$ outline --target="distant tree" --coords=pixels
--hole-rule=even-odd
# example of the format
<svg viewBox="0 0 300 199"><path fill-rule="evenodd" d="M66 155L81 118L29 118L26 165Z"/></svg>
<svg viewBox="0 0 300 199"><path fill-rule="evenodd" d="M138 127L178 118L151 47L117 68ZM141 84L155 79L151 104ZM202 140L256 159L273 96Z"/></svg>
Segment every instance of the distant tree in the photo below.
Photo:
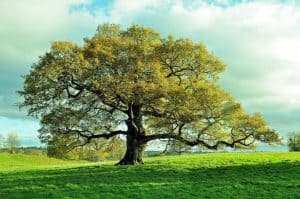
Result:
<svg viewBox="0 0 300 199"><path fill-rule="evenodd" d="M86 38L82 46L66 41L54 42L50 51L42 55L25 78L24 89L18 93L25 98L21 106L27 106L29 115L41 118L41 124L40 135L54 144L62 139L74 141L67 146L78 147L91 143L92 140L101 138L108 139L115 136L122 135L126 138L126 150L125 154L118 164L134 164L143 163L142 156L147 145L150 141L162 139L171 139L190 146L202 145L206 148L216 150L221 147L234 147L238 145L251 146L256 139L265 142L278 142L278 136L275 131L270 130L260 114L247 115L240 106L228 93L221 89L217 81L220 74L225 68L225 64L217 57L208 51L203 43L195 43L189 39L176 39L172 36L165 38L152 29L137 25L133 25L125 30L114 24L105 24L98 27L96 34L91 38Z"/></svg>
<svg viewBox="0 0 300 199"><path fill-rule="evenodd" d="M8 148L10 153L15 153L18 146L19 148L20 144L20 141L19 136L15 133L9 133L8 135L7 133L6 140L6 145Z"/></svg>
<svg viewBox="0 0 300 199"><path fill-rule="evenodd" d="M293 133L289 135L288 142L289 151L300 151L300 133Z"/></svg>
<svg viewBox="0 0 300 199"><path fill-rule="evenodd" d="M3 148L4 144L4 138L2 134L0 134L0 153L2 148Z"/></svg>
<svg viewBox="0 0 300 199"><path fill-rule="evenodd" d="M36 148L22 148L23 152L23 154L30 155L43 155L43 150Z"/></svg>

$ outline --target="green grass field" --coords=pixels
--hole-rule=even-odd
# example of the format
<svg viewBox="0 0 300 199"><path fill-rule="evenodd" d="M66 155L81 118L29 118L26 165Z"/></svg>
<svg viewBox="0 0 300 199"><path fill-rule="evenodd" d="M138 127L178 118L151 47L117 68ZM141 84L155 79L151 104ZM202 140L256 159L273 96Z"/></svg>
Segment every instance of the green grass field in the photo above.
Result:
<svg viewBox="0 0 300 199"><path fill-rule="evenodd" d="M65 161L47 158L42 156L14 155L0 154L0 199L13 198L91 198L123 198L162 198L219 198L288 198L295 199L300 198L300 153L216 153L214 154L203 154L179 156L172 156L149 158L145 158L145 165L131 166L113 166L113 162L95 163L72 161Z"/></svg>

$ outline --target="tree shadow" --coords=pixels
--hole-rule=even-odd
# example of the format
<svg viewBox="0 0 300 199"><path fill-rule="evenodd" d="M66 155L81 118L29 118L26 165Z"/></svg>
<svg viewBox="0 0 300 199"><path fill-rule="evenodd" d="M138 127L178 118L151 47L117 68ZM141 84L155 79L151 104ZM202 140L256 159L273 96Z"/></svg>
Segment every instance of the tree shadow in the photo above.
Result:
<svg viewBox="0 0 300 199"><path fill-rule="evenodd" d="M176 167L176 165L157 165L153 164L136 166L95 166L61 169L39 170L0 174L0 198L62 198L66 197L75 198L283 198L300 198L300 161L295 162L287 162L260 164L228 166L222 166L213 168L209 168L201 166L185 167Z"/></svg>

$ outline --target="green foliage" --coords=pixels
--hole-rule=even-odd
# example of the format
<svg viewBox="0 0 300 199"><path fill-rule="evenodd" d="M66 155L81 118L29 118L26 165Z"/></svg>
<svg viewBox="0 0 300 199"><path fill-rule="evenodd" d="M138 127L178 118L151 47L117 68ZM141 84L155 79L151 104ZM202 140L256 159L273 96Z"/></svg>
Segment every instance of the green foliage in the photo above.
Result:
<svg viewBox="0 0 300 199"><path fill-rule="evenodd" d="M123 140L119 137L114 137L107 140L95 140L88 144L84 146L76 148L67 153L67 158L70 159L86 160L93 161L101 161L109 159L114 160L120 159L123 155L125 152L125 148L126 148L124 140Z"/></svg>
<svg viewBox="0 0 300 199"><path fill-rule="evenodd" d="M124 154L125 150L125 142L121 138L116 136L107 140L94 140L87 144L80 147L70 148L72 147L67 144L71 141L65 138L67 137L60 137L58 140L57 138L47 142L47 156L52 157L63 159L87 160L94 161L102 161L108 159L120 159L123 154Z"/></svg>
<svg viewBox="0 0 300 199"><path fill-rule="evenodd" d="M290 135L289 134L288 142L289 150L292 151L300 151L300 133L294 133Z"/></svg>
<svg viewBox="0 0 300 199"><path fill-rule="evenodd" d="M122 134L127 136L127 144L132 151L126 154L135 154L136 148L140 150L150 141L157 139L171 139L191 146L198 145L215 150L221 147L250 147L257 140L269 143L279 141L277 133L269 129L262 116L257 113L250 115L246 114L238 103L218 85L219 76L225 69L225 64L201 43L196 43L186 38L177 39L172 36L163 39L155 30L134 24L126 30L115 24L105 24L98 27L96 34L90 38L85 38L83 46L67 41L53 42L50 51L41 56L37 62L33 64L30 74L26 75L23 90L18 92L25 98L21 106L27 106L29 115L41 117L42 127L39 131L41 140L54 145L62 140L67 143L66 149L90 143L92 139L107 138ZM120 126L128 126L126 131L120 130Z"/></svg>
<svg viewBox="0 0 300 199"><path fill-rule="evenodd" d="M300 153L288 153L224 153L158 157L145 159L146 165L134 167L114 167L111 162L96 164L89 164L82 162L56 160L43 157L31 159L26 156L0 154L0 162L6 165L0 164L0 179L5 179L0 181L0 198L123 198L152 198L185 198L189 199L208 198L218 198L222 199L233 198L271 198L299 198L300 176ZM14 171L11 167L23 169L25 171Z"/></svg>
<svg viewBox="0 0 300 199"><path fill-rule="evenodd" d="M181 155L183 153L190 153L192 149L191 149L192 147L185 145L185 144L175 140L168 140L168 143L167 143L165 148L163 152L162 151L161 155L166 154L177 154Z"/></svg>
<svg viewBox="0 0 300 199"><path fill-rule="evenodd" d="M23 149L23 154L28 155L34 155L38 156L43 155L43 150L36 148L30 148L26 149L27 148Z"/></svg>

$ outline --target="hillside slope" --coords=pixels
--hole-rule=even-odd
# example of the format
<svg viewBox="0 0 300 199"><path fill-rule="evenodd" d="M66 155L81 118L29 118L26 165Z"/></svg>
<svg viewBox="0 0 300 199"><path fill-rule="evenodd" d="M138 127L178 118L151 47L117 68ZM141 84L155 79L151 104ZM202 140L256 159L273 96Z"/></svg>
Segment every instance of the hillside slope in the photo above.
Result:
<svg viewBox="0 0 300 199"><path fill-rule="evenodd" d="M227 153L223 154L217 153L215 154L207 154L145 158L145 165L133 166L113 166L111 162L91 165L85 163L71 164L61 164L54 168L47 168L36 170L34 164L31 170L23 171L10 171L1 166L0 173L0 198L119 198L213 198L300 198L300 153ZM1 155L0 162L3 162ZM75 166L70 169L70 165Z"/></svg>
<svg viewBox="0 0 300 199"><path fill-rule="evenodd" d="M71 167L85 165L89 162L83 161L68 161L52 158L42 155L30 155L16 154L0 153L0 173L2 172L17 171L29 170L44 169L48 168L67 167Z"/></svg>

